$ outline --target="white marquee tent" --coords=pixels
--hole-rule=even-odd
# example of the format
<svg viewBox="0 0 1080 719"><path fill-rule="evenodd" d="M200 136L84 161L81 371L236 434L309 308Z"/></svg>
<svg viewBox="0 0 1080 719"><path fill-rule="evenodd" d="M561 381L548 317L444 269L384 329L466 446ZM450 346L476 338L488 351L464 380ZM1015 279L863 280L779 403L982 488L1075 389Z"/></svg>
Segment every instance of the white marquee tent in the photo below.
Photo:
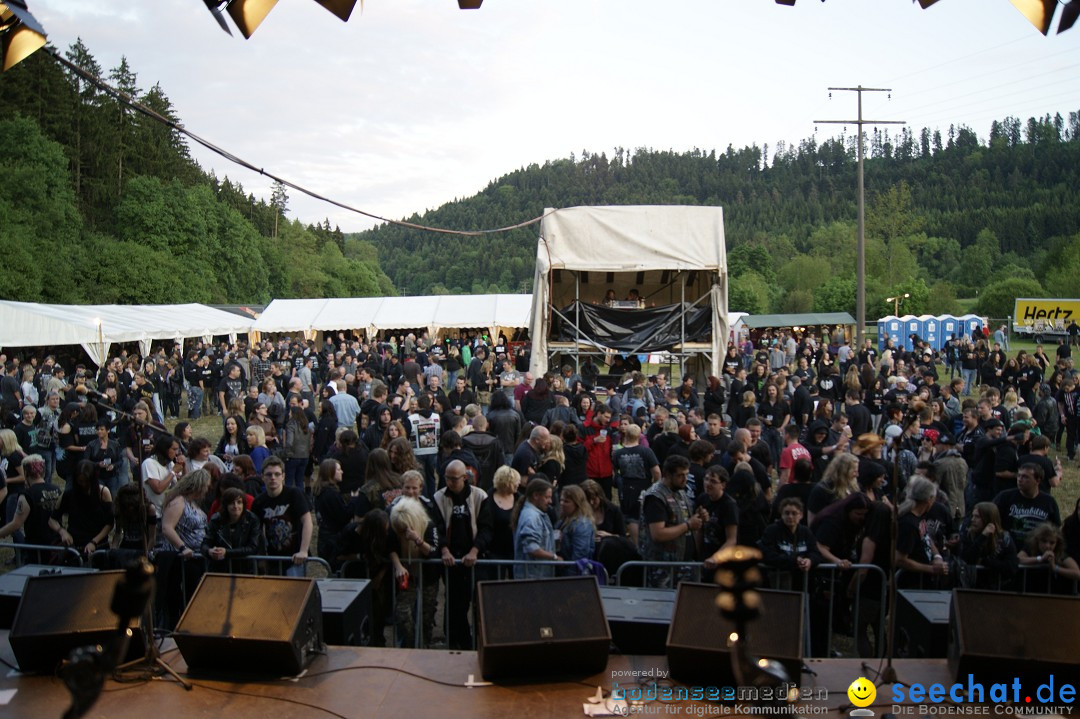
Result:
<svg viewBox="0 0 1080 719"><path fill-rule="evenodd" d="M32 347L72 345L81 345L95 364L99 365L113 343L139 342L142 354L148 354L152 340L197 338L209 341L216 335L228 335L234 341L237 334L247 333L251 324L251 319L200 304L154 305L61 305L0 301L0 347Z"/></svg>
<svg viewBox="0 0 1080 719"><path fill-rule="evenodd" d="M601 206L546 210L541 225L537 252L530 334L533 345L531 368L536 377L547 370L550 353L561 349L549 338L553 315L574 301L601 303L608 288L621 298L632 288L657 305L693 304L710 307L712 329L710 342L683 342L673 350L682 357L701 356L709 363L704 369L717 376L728 336L726 251L722 207L689 206ZM575 354L597 345L583 336L561 350ZM573 317L561 319L572 324Z"/></svg>
<svg viewBox="0 0 1080 719"><path fill-rule="evenodd" d="M444 295L396 297L273 300L251 328L261 333L301 333L312 339L318 331L361 330L371 334L381 330L400 330L414 328L427 328L433 335L444 329L485 328L494 333L497 328L518 328L527 326L532 295L493 294L489 295Z"/></svg>

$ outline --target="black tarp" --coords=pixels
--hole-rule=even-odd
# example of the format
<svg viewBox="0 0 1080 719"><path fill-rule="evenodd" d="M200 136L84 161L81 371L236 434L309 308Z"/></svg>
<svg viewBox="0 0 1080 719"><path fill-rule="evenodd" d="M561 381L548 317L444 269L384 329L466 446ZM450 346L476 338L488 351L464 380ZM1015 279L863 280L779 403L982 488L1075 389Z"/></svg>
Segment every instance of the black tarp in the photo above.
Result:
<svg viewBox="0 0 1080 719"><path fill-rule="evenodd" d="M685 338L687 342L710 342L712 333L711 309L707 307L677 304L637 309L612 308L578 301L570 304L561 311L566 320L556 315L552 317L553 337L559 341L573 342L578 339L612 349L644 353L669 350L683 341L681 313L686 310ZM574 330L573 322L579 322L580 334Z"/></svg>

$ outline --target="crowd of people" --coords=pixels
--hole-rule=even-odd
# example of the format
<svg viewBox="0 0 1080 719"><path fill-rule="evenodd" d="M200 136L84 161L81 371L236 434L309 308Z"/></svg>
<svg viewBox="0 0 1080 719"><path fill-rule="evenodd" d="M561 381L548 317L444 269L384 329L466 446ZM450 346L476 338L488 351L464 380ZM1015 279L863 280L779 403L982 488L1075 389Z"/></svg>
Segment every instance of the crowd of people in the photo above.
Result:
<svg viewBox="0 0 1080 719"><path fill-rule="evenodd" d="M897 573L902 586L971 586L1074 593L1080 574L1080 504L1063 519L1053 495L1063 478L1061 461L1048 458L1053 447L1074 461L1080 425L1080 382L1068 345L1011 356L988 338L954 338L940 351L913 337L912 348L852 346L842 331L768 332L729 347L719 377L645 375L635 357L586 358L533 378L526 345L469 333L459 339L432 343L422 332L370 343L342 334L323 343L287 340L163 350L147 358L116 356L96 373L48 358L4 359L0 388L4 520L0 535L35 545L64 546L113 564L149 551L162 573L161 621L175 621L201 570L253 571L252 556L279 556L282 573L303 575L308 557L320 556L336 570L373 579L377 643L388 620L403 646L432 645L437 603L444 597L447 647L472 648L472 583L481 578L615 573L630 559L659 563L621 580L668 587L715 565L714 554L732 544L760 546L772 583L811 591L814 652L824 651L825 611L871 655L880 649L877 617L884 586ZM193 436L191 422L211 413L222 421L218 439ZM862 596L857 617L840 597Z"/></svg>

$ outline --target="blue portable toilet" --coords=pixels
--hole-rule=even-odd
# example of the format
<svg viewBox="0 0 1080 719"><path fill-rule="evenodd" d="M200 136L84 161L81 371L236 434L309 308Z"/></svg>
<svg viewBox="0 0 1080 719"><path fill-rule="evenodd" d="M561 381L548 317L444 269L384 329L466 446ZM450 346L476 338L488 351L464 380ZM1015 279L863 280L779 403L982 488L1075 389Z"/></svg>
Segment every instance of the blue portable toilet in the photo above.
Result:
<svg viewBox="0 0 1080 719"><path fill-rule="evenodd" d="M970 338L974 333L976 329L981 330L986 325L981 317L973 314L967 314L957 318L961 325L961 330L963 335Z"/></svg>
<svg viewBox="0 0 1080 719"><path fill-rule="evenodd" d="M901 318L904 326L903 346L905 350L912 350L914 346L910 336L913 334L921 338L923 337L923 325L919 317L912 315L906 315Z"/></svg>
<svg viewBox="0 0 1080 719"><path fill-rule="evenodd" d="M928 315L922 315L918 318L922 327L921 337L928 342L930 347L934 350L940 350L944 343L939 321L936 316Z"/></svg>
<svg viewBox="0 0 1080 719"><path fill-rule="evenodd" d="M939 321L940 333L942 337L941 343L942 347L946 346L948 342L950 342L955 334L958 338L963 334L960 321L954 315L941 315L936 318Z"/></svg>
<svg viewBox="0 0 1080 719"><path fill-rule="evenodd" d="M903 324L899 318L895 316L887 316L878 320L878 348L879 352L884 351L885 347L886 339L892 339L894 347L901 347L903 340Z"/></svg>

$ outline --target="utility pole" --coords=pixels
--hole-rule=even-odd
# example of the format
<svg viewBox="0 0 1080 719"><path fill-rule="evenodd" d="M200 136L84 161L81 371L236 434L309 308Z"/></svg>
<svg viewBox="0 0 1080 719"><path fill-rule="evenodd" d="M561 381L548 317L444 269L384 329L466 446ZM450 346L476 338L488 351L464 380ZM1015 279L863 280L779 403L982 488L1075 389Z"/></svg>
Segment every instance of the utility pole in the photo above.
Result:
<svg viewBox="0 0 1080 719"><path fill-rule="evenodd" d="M857 306L856 329L856 352L863 347L866 318L865 268L865 234L864 170L863 125L906 124L906 121L880 120L864 120L862 114L862 92L892 92L887 88L869 88L860 86L855 87L828 87L831 96L831 91L850 91L858 93L858 118L854 120L814 120L815 123L828 124L855 124L858 128L857 159Z"/></svg>

